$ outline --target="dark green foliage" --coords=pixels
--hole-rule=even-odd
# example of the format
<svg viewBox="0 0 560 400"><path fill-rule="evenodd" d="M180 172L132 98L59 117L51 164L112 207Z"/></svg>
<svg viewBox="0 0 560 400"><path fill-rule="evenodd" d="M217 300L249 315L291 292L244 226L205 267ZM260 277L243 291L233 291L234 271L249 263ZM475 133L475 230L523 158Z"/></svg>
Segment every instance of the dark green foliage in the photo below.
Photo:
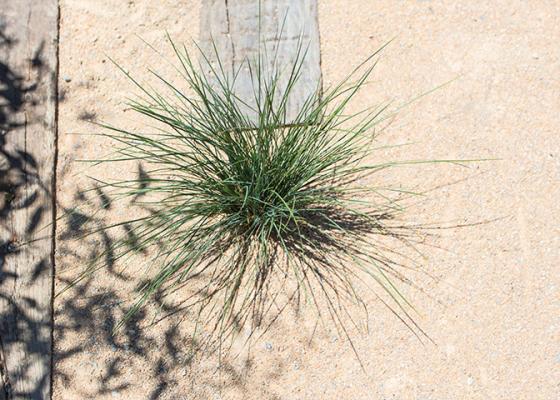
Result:
<svg viewBox="0 0 560 400"><path fill-rule="evenodd" d="M220 342L241 327L266 328L288 303L307 302L316 305L319 315L329 316L346 335L344 320L351 320L347 308L351 303L364 307L359 290L380 288L379 298L414 331L420 331L409 314L411 307L393 282L404 281L404 256L386 240L411 246L416 236L415 230L394 219L401 210L398 199L402 191L365 185L373 175L399 164L414 164L424 161L367 163L374 149L375 126L382 118L383 107L345 114L348 103L365 83L375 67L377 52L364 62L341 84L310 96L297 116L289 121L286 112L287 101L298 77L305 52L301 51L295 63L283 72L264 73L262 58L250 63L255 95L254 102L246 104L233 93L234 80L220 66L204 75L186 51L173 46L180 63L179 71L188 85L187 92L174 86L161 76L154 74L170 91L169 95L147 88L125 73L142 90L143 98L131 102L132 109L162 127L149 133L104 126L111 132L104 135L119 143L118 156L103 161L113 163L136 160L143 162L137 179L108 183L99 182L94 190L112 190L116 198L106 204L128 199L150 210L147 214L105 227L101 231L121 230L121 239L111 245L111 261L118 263L126 256L137 252L150 253L151 277L139 290L139 297L124 319L129 318L152 297L198 279L184 305ZM101 257L85 273L98 272L105 259Z"/></svg>

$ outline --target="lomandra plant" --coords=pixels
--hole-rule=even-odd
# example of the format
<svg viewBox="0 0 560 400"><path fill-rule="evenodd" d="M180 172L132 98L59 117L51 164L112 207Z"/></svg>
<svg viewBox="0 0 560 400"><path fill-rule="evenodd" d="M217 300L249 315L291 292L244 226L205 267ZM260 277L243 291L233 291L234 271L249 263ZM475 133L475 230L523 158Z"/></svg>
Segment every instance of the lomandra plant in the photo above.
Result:
<svg viewBox="0 0 560 400"><path fill-rule="evenodd" d="M242 327L265 330L288 305L309 303L322 316L329 317L343 334L348 335L346 323L352 321L350 307L368 308L363 299L364 290L371 290L414 332L421 332L411 315L412 307L398 288L406 279L406 259L399 246L413 246L418 237L416 229L395 217L404 210L399 203L403 191L372 184L382 172L397 165L421 163L425 161L371 162L378 147L376 125L385 118L385 106L348 114L347 106L371 75L377 62L378 51L363 62L342 82L323 91L318 88L307 97L296 115L288 115L289 100L301 75L305 51L302 45L292 65L269 69L264 54L242 66L249 69L254 97L249 101L238 98L234 90L237 74L225 71L221 62L211 63L201 51L198 64L187 51L171 42L178 60L178 70L187 88L176 86L158 74L153 74L169 91L155 90L140 83L123 70L139 89L140 97L129 104L133 110L159 127L149 132L104 125L104 135L118 144L117 155L101 161L113 165L121 161L140 160L144 172L135 179L100 183L102 189L112 188L119 201L129 200L149 211L101 228L117 237L110 249L113 258L126 266L125 257L140 252L151 254L149 276L124 319L130 318L157 293L165 293L192 283L182 300L183 307L220 343L233 336ZM103 267L101 255L84 274Z"/></svg>

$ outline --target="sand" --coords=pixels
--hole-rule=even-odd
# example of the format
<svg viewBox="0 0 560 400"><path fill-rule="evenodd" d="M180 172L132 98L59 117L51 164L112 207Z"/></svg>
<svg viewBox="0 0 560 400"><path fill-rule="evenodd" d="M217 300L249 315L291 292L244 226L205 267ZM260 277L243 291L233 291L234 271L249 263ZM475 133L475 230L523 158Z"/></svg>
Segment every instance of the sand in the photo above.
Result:
<svg viewBox="0 0 560 400"><path fill-rule="evenodd" d="M310 309L297 318L288 314L252 348L250 355L226 360L218 373L214 359L186 352L189 323L175 317L141 330L155 313L149 310L114 339L109 334L136 279L118 276L118 271L101 275L56 299L54 399L554 399L560 395L560 276L558 269L560 242L560 140L557 131L560 121L560 63L558 49L560 4L554 1L517 2L451 1L319 1L322 73L326 85L337 81L380 45L395 38L385 51L371 85L360 96L355 107L393 100L397 106L451 79L451 83L403 109L381 136L381 144L414 143L405 147L385 151L379 157L405 159L500 159L469 164L467 168L447 165L401 168L382 179L408 187L436 188L414 208L410 221L474 226L439 231L433 248L424 249L424 267L434 278L418 278L425 291L406 291L420 313L419 322L436 344L422 344L372 296L366 296L371 304L368 332L354 334L354 343L366 370L362 370L346 339L327 327L315 329L315 315ZM118 170L107 165L92 170L74 160L94 158L111 150L111 142L79 134L99 131L85 120L93 118L136 128L143 122L126 110L125 99L132 87L109 60L109 56L144 79L146 67L153 66L164 74L173 75L173 70L135 36L139 35L171 59L171 51L165 44L165 31L192 48L190 40L198 36L199 1L154 1L61 0L60 85L58 190L59 212L82 202L77 193L90 185L85 175L107 178L136 170L134 165ZM101 247L105 238L92 238L77 244L67 239L72 232L61 222L57 250L57 291L74 275L92 247ZM129 210L114 204L111 218L123 217ZM90 193L85 196L93 203L100 201Z"/></svg>

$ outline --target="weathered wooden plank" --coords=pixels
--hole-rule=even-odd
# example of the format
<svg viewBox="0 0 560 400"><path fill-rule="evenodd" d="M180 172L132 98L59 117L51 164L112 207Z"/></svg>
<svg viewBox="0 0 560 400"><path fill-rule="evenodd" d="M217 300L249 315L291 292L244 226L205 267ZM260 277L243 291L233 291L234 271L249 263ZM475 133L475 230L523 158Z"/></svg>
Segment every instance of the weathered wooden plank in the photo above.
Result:
<svg viewBox="0 0 560 400"><path fill-rule="evenodd" d="M56 86L58 21L58 0L0 0L0 258L0 399L50 399L52 314L53 243L53 189L56 153Z"/></svg>
<svg viewBox="0 0 560 400"><path fill-rule="evenodd" d="M306 98L320 87L321 81L320 58L320 47L316 0L203 0L200 30L201 46L213 65L217 64L212 42L216 45L221 60L228 73L241 69L235 83L235 92L243 101L251 103L254 97L249 70L246 61L255 59L260 51L269 55L265 66L269 71L291 65L297 57L300 37L303 50L307 51L303 64L301 77L293 89L288 104L288 120L293 118L299 111ZM280 87L287 82L287 74L283 74ZM277 54L277 67L273 67L274 61L273 54Z"/></svg>

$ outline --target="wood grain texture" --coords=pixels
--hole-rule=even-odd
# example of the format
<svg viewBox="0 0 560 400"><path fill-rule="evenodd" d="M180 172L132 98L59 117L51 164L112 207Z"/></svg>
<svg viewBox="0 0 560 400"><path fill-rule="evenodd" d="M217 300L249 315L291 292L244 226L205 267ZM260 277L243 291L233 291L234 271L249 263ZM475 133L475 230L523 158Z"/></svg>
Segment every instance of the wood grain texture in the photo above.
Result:
<svg viewBox="0 0 560 400"><path fill-rule="evenodd" d="M56 86L58 23L58 0L0 0L0 262L0 399L50 399L52 314L53 243L53 184L56 153Z"/></svg>
<svg viewBox="0 0 560 400"><path fill-rule="evenodd" d="M249 68L247 62L255 59L259 53L269 55L266 60L265 70L274 71L274 58L270 55L277 54L277 67L281 69L292 65L297 57L301 37L301 47L306 53L303 63L301 76L292 91L288 104L287 120L292 119L299 111L302 104L308 96L320 88L321 82L320 55L320 46L316 0L203 0L201 15L200 32L201 47L210 60L211 64L217 64L217 56L213 49L214 43L223 65L229 74L239 71L235 84L235 92L243 101L251 103L254 97ZM280 87L286 86L287 74L283 74Z"/></svg>

